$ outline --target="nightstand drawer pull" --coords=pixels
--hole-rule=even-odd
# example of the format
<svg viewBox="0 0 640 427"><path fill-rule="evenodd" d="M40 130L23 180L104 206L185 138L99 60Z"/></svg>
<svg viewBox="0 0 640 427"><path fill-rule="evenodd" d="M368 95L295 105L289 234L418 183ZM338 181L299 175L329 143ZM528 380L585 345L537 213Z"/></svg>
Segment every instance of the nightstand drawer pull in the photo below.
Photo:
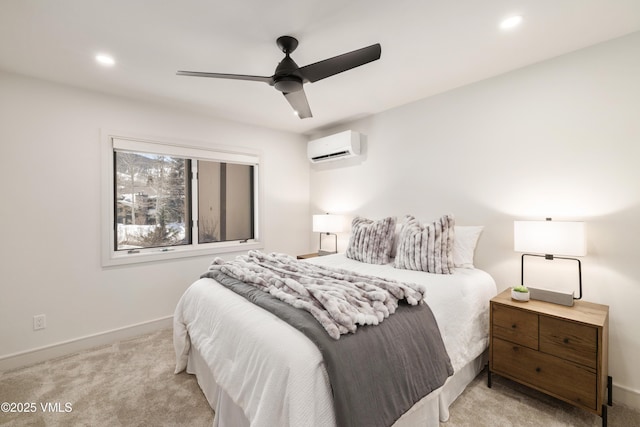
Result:
<svg viewBox="0 0 640 427"><path fill-rule="evenodd" d="M515 324L513 324L512 327L514 329L518 326Z"/></svg>
<svg viewBox="0 0 640 427"><path fill-rule="evenodd" d="M536 367L535 371L539 373L540 371L541 373L541 368L540 367Z"/></svg>
<svg viewBox="0 0 640 427"><path fill-rule="evenodd" d="M563 341L564 344L568 344L569 342L569 338L564 338Z"/></svg>

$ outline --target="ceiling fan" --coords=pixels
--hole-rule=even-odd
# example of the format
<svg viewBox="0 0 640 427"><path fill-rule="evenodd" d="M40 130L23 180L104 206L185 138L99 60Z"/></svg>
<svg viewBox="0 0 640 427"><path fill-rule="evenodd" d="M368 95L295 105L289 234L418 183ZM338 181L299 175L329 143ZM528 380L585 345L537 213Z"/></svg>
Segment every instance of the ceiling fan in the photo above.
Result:
<svg viewBox="0 0 640 427"><path fill-rule="evenodd" d="M243 80L264 82L274 87L283 94L296 113L301 119L313 117L303 88L304 83L317 81L379 59L381 55L381 47L379 43L301 67L299 67L289 55L298 47L298 40L290 36L280 36L276 42L279 47L286 55L277 66L274 75L268 77L260 76L187 71L177 71L177 75Z"/></svg>

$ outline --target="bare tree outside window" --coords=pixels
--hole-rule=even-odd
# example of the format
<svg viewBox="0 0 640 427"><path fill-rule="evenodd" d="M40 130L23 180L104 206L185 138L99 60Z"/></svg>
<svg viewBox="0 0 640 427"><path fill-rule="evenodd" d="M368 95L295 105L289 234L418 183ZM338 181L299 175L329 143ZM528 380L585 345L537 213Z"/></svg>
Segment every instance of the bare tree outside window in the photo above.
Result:
<svg viewBox="0 0 640 427"><path fill-rule="evenodd" d="M190 244L191 240L189 224L190 212L187 196L189 187L190 161L182 158L149 154L114 151L115 161L115 204L116 250L128 250L142 248L160 247Z"/></svg>

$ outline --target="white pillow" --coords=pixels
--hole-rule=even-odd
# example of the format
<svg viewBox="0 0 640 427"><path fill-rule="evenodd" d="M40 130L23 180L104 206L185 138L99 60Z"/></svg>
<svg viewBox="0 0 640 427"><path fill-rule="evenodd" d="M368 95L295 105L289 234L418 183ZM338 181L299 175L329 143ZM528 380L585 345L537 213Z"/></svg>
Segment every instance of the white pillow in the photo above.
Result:
<svg viewBox="0 0 640 427"><path fill-rule="evenodd" d="M460 268L474 268L474 254L477 243L484 226L455 226L455 234L453 250L453 258L455 267Z"/></svg>

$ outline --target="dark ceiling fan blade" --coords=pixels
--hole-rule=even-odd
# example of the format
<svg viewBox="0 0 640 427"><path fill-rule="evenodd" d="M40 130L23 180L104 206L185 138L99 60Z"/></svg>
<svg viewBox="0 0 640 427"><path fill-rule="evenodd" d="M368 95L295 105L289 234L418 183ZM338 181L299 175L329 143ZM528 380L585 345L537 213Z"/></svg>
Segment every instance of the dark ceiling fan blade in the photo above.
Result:
<svg viewBox="0 0 640 427"><path fill-rule="evenodd" d="M293 108L295 112L301 119L313 117L304 91L303 89L294 92L284 93L284 95L287 100Z"/></svg>
<svg viewBox="0 0 640 427"><path fill-rule="evenodd" d="M233 79L240 80L255 81L264 82L270 85L274 85L274 81L273 77L269 77L248 75L231 74L215 73L204 72L184 71L177 71L176 73L177 75L186 76L205 77L212 78Z"/></svg>
<svg viewBox="0 0 640 427"><path fill-rule="evenodd" d="M381 48L380 44L375 44L370 46L347 53L302 67L298 70L305 80L305 81L314 82L368 63L379 59L381 55Z"/></svg>

